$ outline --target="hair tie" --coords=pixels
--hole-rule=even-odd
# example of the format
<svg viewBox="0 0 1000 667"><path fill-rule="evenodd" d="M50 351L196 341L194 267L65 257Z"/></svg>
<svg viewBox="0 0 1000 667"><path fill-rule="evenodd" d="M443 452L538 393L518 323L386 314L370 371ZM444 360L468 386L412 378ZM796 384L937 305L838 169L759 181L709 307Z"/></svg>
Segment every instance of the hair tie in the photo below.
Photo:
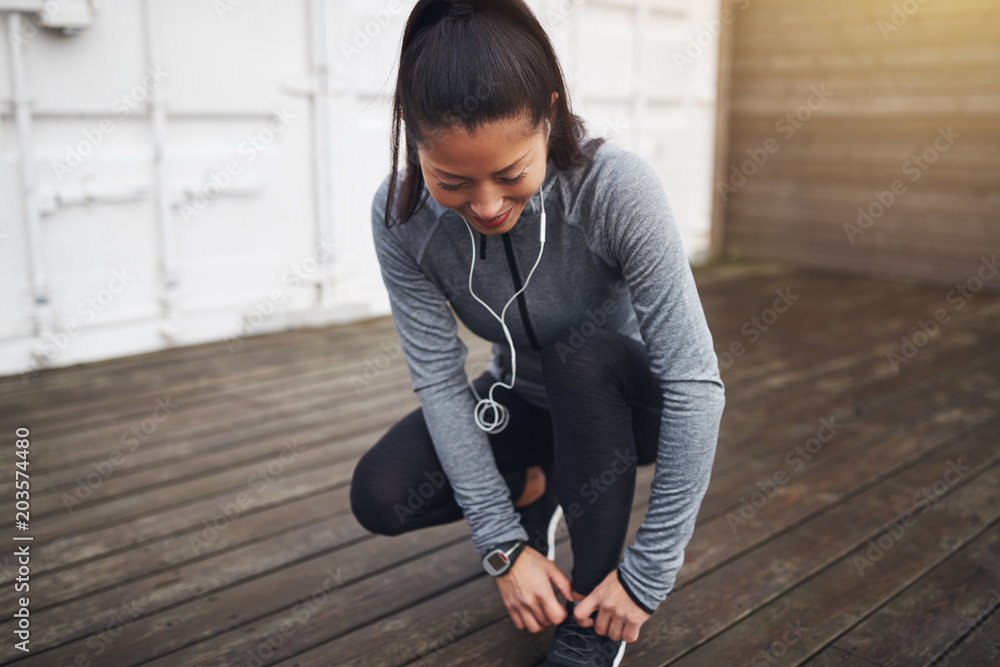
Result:
<svg viewBox="0 0 1000 667"><path fill-rule="evenodd" d="M475 9L473 5L464 3L459 3L450 5L448 16L463 16L471 14Z"/></svg>

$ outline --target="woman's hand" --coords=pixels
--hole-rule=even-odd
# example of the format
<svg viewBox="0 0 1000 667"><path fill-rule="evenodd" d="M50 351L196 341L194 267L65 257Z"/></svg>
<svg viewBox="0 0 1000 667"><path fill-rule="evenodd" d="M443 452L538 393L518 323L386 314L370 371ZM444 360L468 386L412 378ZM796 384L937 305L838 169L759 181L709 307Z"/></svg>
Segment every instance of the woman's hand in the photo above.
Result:
<svg viewBox="0 0 1000 667"><path fill-rule="evenodd" d="M565 599L570 600L572 594L570 581L556 565L530 546L526 546L507 573L495 578L500 593L506 607L516 627L520 629L526 629L533 633L539 632L550 626L560 624L566 617L567 613L564 606L559 602L550 584L554 583Z"/></svg>
<svg viewBox="0 0 1000 667"><path fill-rule="evenodd" d="M611 571L599 585L588 595L584 597L576 596L578 601L573 612L580 627L589 627L593 624L596 634L607 636L615 641L635 642L639 636L639 629L651 616L635 604L620 583L615 569ZM589 617L597 609L598 616L596 620Z"/></svg>

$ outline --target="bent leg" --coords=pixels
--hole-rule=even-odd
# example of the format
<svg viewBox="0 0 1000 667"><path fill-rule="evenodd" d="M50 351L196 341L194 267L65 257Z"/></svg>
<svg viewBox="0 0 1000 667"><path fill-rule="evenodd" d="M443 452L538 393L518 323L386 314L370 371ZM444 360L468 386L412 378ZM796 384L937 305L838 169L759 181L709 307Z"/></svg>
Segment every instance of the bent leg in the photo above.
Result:
<svg viewBox="0 0 1000 667"><path fill-rule="evenodd" d="M645 348L642 343L616 332L598 329L581 345L573 346L567 332L542 351L543 370L554 429L555 480L557 493L569 531L574 558L572 589L586 596L618 565L623 552L634 496L637 466L655 462L659 433L662 397L657 380L650 370Z"/></svg>
<svg viewBox="0 0 1000 667"><path fill-rule="evenodd" d="M437 456L422 410L418 408L393 425L359 461L354 471L350 493L351 508L359 523L372 533L395 535L417 529L456 521L464 517ZM518 397L513 391L497 386L493 394L497 401L506 406L510 413L510 422L499 434L488 434L496 465L507 484L513 500L519 498L525 486L527 467L552 458L552 427L548 412ZM496 379L487 371L472 382L480 396L485 396Z"/></svg>

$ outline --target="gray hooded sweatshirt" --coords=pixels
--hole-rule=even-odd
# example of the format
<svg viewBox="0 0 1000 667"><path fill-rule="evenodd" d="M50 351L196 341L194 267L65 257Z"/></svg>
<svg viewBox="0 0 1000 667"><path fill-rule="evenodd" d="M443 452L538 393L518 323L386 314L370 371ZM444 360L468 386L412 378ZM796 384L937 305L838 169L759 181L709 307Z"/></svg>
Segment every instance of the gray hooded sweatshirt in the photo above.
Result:
<svg viewBox="0 0 1000 667"><path fill-rule="evenodd" d="M607 142L597 148L592 164L560 171L550 160L542 187L548 224L543 255L525 291L508 307L505 319L516 350L517 369L513 392L548 410L539 349L572 327L583 336L599 325L644 342L664 399L649 508L632 545L626 546L618 574L635 601L653 612L671 591L709 481L725 399L712 339L665 189L651 165L639 155ZM510 384L510 352L500 323L468 293L471 256L477 252L472 290L497 313L523 284L539 253L540 199L535 193L509 232L489 238L474 230L475 248L463 217L428 196L412 218L387 230L384 222L388 175L374 196L372 208L373 239L398 336L437 455L470 528L476 550L482 556L496 543L528 537L512 504L509 490L497 469L487 436L474 422L475 399L464 366L468 349L457 335L455 315L476 335L493 343L489 371Z"/></svg>

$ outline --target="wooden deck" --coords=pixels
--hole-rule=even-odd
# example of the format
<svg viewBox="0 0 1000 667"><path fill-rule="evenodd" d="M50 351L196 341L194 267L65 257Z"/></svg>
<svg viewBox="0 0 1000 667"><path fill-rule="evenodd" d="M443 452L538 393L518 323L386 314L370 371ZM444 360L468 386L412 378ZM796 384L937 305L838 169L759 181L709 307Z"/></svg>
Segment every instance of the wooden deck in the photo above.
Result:
<svg viewBox="0 0 1000 667"><path fill-rule="evenodd" d="M0 378L4 508L2 661L25 665L282 665L534 665L544 658L553 630L536 635L516 629L475 556L464 521L390 538L366 534L349 511L348 488L355 461L393 422L418 406L404 359L378 356L397 338L389 317L360 324L263 336L244 341L234 352L216 343L19 377ZM1000 298L982 293L956 303L940 288L804 272L777 265L733 263L695 270L718 353L740 341L744 354L722 363L728 396L713 477L675 590L626 651L624 666L822 665L925 665L952 649L949 665L1000 665L1000 534ZM30 535L30 655L14 649L15 576L14 534ZM17 426L30 427L31 521L29 531L14 531L14 433ZM645 514L652 466L641 468L629 542ZM799 298L774 321L767 312L779 288ZM488 346L465 333L472 368L484 365ZM902 353L902 335L919 345L897 372L886 356ZM571 566L566 531L561 530L557 562L567 573ZM941 308L949 318L928 337L918 331ZM749 334L754 316L772 324L754 343Z"/></svg>

